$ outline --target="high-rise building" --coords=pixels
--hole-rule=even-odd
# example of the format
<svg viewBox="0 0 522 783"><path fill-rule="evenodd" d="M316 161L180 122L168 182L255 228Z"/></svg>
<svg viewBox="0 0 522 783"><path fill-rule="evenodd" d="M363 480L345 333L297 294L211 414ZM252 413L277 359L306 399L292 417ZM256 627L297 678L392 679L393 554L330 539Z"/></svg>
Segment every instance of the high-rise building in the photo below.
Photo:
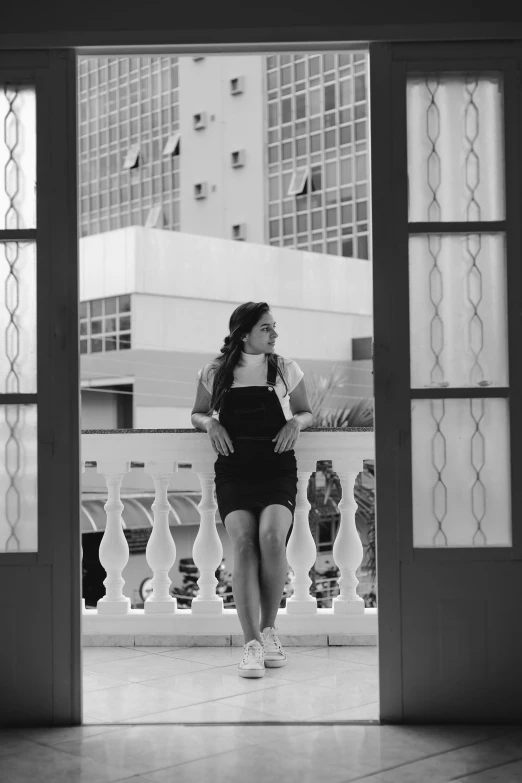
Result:
<svg viewBox="0 0 522 783"><path fill-rule="evenodd" d="M178 59L174 57L125 57L93 58L79 58L78 86L80 237L135 225L143 225L174 230L180 230L179 197L179 106Z"/></svg>
<svg viewBox="0 0 522 783"><path fill-rule="evenodd" d="M265 214L266 210L266 199L265 122L266 108L263 96L264 70L261 56L224 56L199 58L179 58L180 94L180 121L182 152L180 159L180 193L181 231L226 239L243 239L248 242L266 244Z"/></svg>
<svg viewBox="0 0 522 783"><path fill-rule="evenodd" d="M349 52L344 54L302 55L279 55L266 57L267 154L268 205L266 219L268 241L272 244L324 253L369 259L369 139L366 53Z"/></svg>
<svg viewBox="0 0 522 783"><path fill-rule="evenodd" d="M367 82L368 60L366 52L253 56L80 58L79 68L80 210L82 236L131 225L141 225L364 259L371 258L369 222L369 135Z"/></svg>

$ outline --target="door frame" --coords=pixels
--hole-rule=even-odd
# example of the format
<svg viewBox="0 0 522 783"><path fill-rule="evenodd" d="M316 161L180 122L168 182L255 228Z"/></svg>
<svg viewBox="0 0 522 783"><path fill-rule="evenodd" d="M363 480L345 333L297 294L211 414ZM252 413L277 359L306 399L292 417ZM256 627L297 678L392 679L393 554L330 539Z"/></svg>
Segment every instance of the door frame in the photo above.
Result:
<svg viewBox="0 0 522 783"><path fill-rule="evenodd" d="M55 380L38 389L39 411L50 413L45 422L39 417L38 441L39 453L48 455L48 461L39 460L39 535L44 544L41 552L15 555L0 554L0 566L40 564L52 571L53 679L53 725L81 725L81 571L79 526L71 523L80 514L80 395L78 335L78 247L76 119L76 58L83 55L122 54L259 54L271 52L350 50L364 48L366 44L345 41L370 41L370 84L377 72L387 78L373 80L370 102L373 261L382 284L374 286L374 329L389 339L374 340L374 383L377 417L381 422L397 411L399 374L408 371L405 352L398 358L391 349L397 334L395 305L385 296L384 286L395 283L390 265L385 263L390 247L401 250L400 240L388 215L394 171L393 139L386 137L384 121L391 115L391 81L392 41L419 41L491 40L491 24L466 24L435 25L382 26L374 30L367 27L287 28L265 31L250 28L219 31L220 44L215 44L216 31L201 29L188 34L182 30L127 32L49 32L26 34L3 32L0 36L0 65L26 67L35 59L48 58L49 65L41 85L49 99L45 121L38 174L41 181L54 184L53 208L43 202L44 187L38 199L38 212L50 219L37 230L48 247L39 268L53 270L52 283L39 279L38 301L49 307L39 309L39 379L45 379L50 361ZM403 722L399 544L396 533L400 514L398 486L400 458L409 447L409 428L397 427L392 438L383 425L375 426L376 460L389 465L389 469L380 468L377 486L378 517L377 556L380 583L386 582L387 589L379 593L379 627L381 678L381 722ZM522 24L500 24L495 26L495 38L507 40L497 45L503 52L513 38L522 40ZM376 214L386 229L377 237L373 229ZM278 42L266 44L267 38Z"/></svg>
<svg viewBox="0 0 522 783"><path fill-rule="evenodd" d="M76 58L71 50L13 52L0 50L0 72L2 79L32 83L36 91L36 229L0 231L0 241L34 241L36 245L37 390L35 394L0 394L0 404L37 405L37 552L0 552L0 578L12 586L3 604L5 622L15 613L6 637L11 676L8 686L18 689L16 702L6 705L9 715L0 713L0 726L10 719L32 725L39 720L51 720L53 725L78 725L81 721L81 585L80 528L70 520L79 520L80 506L79 352L78 339L78 259L76 181ZM36 695L24 683L17 682L34 653L35 645L39 645L38 660L34 667L47 682L39 682ZM31 701L41 696L41 712L31 711ZM22 610L26 612L25 623L16 620Z"/></svg>

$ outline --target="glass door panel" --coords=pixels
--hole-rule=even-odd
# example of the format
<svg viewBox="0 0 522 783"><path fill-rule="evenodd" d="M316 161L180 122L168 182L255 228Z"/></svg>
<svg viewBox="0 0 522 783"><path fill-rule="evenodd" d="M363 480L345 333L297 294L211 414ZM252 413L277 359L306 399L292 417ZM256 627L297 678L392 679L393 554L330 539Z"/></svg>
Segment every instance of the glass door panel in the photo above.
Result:
<svg viewBox="0 0 522 783"><path fill-rule="evenodd" d="M5 81L0 87L0 229L36 228L36 95L34 86L10 84Z"/></svg>
<svg viewBox="0 0 522 783"><path fill-rule="evenodd" d="M37 480L37 308L36 227L36 91L33 84L11 82L0 74L0 346L0 451L1 457L0 480L0 553L36 552L38 548Z"/></svg>
<svg viewBox="0 0 522 783"><path fill-rule="evenodd" d="M501 72L491 73L446 73L410 74L407 83L407 137L409 193L409 220L421 222L442 221L495 221L505 218L504 158L503 137L503 82Z"/></svg>
<svg viewBox="0 0 522 783"><path fill-rule="evenodd" d="M0 337L2 349L0 351L0 392L7 394L19 393L32 394L37 392L36 357L36 244L32 242L0 242Z"/></svg>
<svg viewBox="0 0 522 783"><path fill-rule="evenodd" d="M509 411L507 399L417 399L412 402L412 471L413 505L413 540L415 548L448 547L504 547L512 545L510 487Z"/></svg>
<svg viewBox="0 0 522 783"><path fill-rule="evenodd" d="M504 387L508 385L508 365L507 280L504 234L431 234L410 236L409 249L410 333L411 388L448 387Z"/></svg>
<svg viewBox="0 0 522 783"><path fill-rule="evenodd" d="M38 548L37 503L37 405L0 405L0 451L2 462L0 473L0 552L36 552Z"/></svg>
<svg viewBox="0 0 522 783"><path fill-rule="evenodd" d="M507 283L503 72L412 71L407 77L406 89L409 240L408 244L413 543L414 548L453 547L512 547L511 510Z"/></svg>

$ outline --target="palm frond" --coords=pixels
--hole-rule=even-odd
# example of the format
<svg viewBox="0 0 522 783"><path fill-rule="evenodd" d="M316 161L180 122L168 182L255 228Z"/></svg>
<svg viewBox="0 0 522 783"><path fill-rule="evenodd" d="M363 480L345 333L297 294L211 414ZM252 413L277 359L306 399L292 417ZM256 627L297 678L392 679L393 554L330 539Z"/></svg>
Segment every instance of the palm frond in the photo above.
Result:
<svg viewBox="0 0 522 783"><path fill-rule="evenodd" d="M323 426L316 423L324 411L327 403L334 390L342 385L346 380L343 372L341 368L334 366L331 374L327 377L322 376L312 373L307 377L307 390L314 418L314 422L313 426Z"/></svg>
<svg viewBox="0 0 522 783"><path fill-rule="evenodd" d="M373 427L373 398L362 398L352 405L334 409L321 409L316 412L314 426L321 427L341 428L364 427Z"/></svg>

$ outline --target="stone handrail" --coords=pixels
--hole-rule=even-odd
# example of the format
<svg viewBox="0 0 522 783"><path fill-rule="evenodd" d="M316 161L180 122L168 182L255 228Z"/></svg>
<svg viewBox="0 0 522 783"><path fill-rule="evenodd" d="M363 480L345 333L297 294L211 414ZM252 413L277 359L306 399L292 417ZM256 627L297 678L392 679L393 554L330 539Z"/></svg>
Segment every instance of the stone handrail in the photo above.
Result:
<svg viewBox="0 0 522 783"><path fill-rule="evenodd" d="M98 601L96 610L84 610L84 631L110 633L111 623L120 618L128 632L159 633L187 632L192 633L240 633L236 610L224 609L222 596L217 595L215 572L222 560L223 548L215 525L214 466L216 457L206 433L192 429L155 430L83 430L81 440L83 471L86 462L97 462L97 472L104 476L108 495L106 506L107 522L99 553L101 563L107 573L105 581L106 595ZM355 524L354 484L357 476L363 469L363 460L374 458L373 428L311 428L301 432L295 448L298 472L298 485L293 529L287 545L287 560L293 572L292 595L287 599L286 610L279 610L278 623L289 633L374 633L376 629L376 610L365 609L363 599L356 594L356 572L362 561L363 549ZM342 489L339 530L333 548L333 558L340 571L340 593L333 601L332 609L318 609L316 598L311 595L309 572L316 560L316 547L308 522L310 506L307 497L308 482L318 460L330 460L339 477ZM122 594L124 583L122 572L129 559L129 548L123 532L121 513L123 509L120 494L122 480L134 461L142 463L154 486L155 498L153 505L154 526L146 548L147 562L153 574L151 595L146 599L143 610L131 610L129 598ZM168 484L179 463L190 464L201 484L200 524L193 549L193 559L199 571L199 594L194 598L190 609L178 609L176 599L169 594L170 581L168 574L176 560L176 548L169 526Z"/></svg>

